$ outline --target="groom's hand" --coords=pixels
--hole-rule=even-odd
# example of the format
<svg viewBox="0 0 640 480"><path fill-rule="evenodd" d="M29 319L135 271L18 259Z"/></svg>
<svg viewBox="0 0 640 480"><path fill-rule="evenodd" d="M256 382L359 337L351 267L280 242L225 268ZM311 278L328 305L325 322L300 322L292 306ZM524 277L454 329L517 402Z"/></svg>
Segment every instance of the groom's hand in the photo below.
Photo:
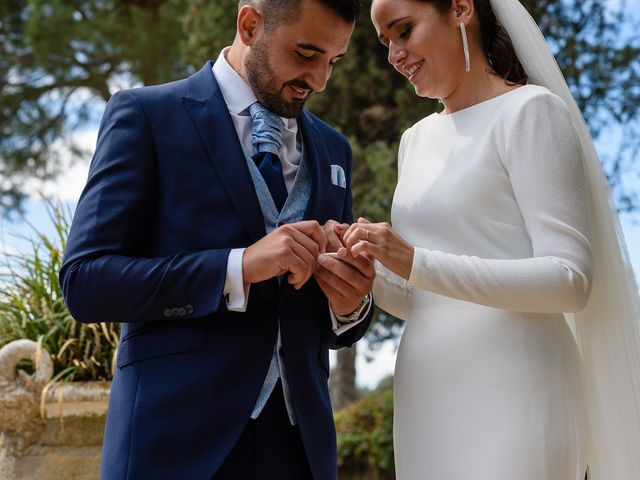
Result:
<svg viewBox="0 0 640 480"><path fill-rule="evenodd" d="M325 233L317 221L310 220L284 225L276 229L245 250L242 262L244 284L256 283L289 272L288 282L298 289L310 278L316 268L318 255L325 251L327 241Z"/></svg>
<svg viewBox="0 0 640 480"><path fill-rule="evenodd" d="M343 255L337 258L322 253L318 258L319 265L314 274L314 278L329 300L332 311L339 315L349 315L360 305L365 295L371 292L375 275L375 270L373 262L363 256L352 257L344 248Z"/></svg>

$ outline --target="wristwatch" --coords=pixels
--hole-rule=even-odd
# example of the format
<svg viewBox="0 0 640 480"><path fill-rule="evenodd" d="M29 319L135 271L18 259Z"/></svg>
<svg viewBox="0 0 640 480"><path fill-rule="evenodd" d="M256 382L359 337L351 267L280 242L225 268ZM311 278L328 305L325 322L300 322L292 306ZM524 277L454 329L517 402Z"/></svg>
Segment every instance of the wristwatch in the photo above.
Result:
<svg viewBox="0 0 640 480"><path fill-rule="evenodd" d="M335 314L338 323L343 324L347 324L352 323L359 319L362 312L364 310L371 300L371 295L367 294L363 299L360 305L351 313L347 315L343 315Z"/></svg>

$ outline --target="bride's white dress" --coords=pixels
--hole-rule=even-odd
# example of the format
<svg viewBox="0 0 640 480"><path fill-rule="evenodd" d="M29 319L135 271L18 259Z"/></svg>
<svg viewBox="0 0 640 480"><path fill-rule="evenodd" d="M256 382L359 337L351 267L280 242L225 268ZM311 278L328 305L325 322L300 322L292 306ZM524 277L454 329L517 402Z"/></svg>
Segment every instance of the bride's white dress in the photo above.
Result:
<svg viewBox="0 0 640 480"><path fill-rule="evenodd" d="M394 433L397 479L407 480L583 480L586 466L585 423L581 395L580 364L576 344L562 313L580 310L588 298L591 270L589 218L583 169L576 138L564 103L542 87L528 85L449 115L432 114L404 133L399 150L399 178L392 206L392 225L416 250L411 276L408 283L379 265L373 295L378 306L407 321L398 353L394 384Z"/></svg>

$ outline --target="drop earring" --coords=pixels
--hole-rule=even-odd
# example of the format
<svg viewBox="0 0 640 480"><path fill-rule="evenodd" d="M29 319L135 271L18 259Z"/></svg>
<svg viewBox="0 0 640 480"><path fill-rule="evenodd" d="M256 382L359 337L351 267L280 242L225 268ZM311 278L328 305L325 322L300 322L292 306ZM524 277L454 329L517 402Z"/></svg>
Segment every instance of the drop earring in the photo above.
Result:
<svg viewBox="0 0 640 480"><path fill-rule="evenodd" d="M470 56L467 36L465 24L463 22L459 22L459 26L461 31L465 61L465 71L469 73L471 69L470 60Z"/></svg>

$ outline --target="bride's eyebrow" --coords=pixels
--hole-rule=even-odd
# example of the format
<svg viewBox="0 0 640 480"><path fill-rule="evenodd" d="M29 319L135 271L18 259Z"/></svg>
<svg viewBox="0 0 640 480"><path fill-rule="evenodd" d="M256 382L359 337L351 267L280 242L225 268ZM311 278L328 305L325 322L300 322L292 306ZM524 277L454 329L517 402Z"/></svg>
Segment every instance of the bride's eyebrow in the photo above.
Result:
<svg viewBox="0 0 640 480"><path fill-rule="evenodd" d="M411 17L407 16L403 16L390 21L387 25L387 29L390 30L398 23ZM378 34L378 39L384 46L388 46L388 40L386 36L382 34Z"/></svg>
<svg viewBox="0 0 640 480"><path fill-rule="evenodd" d="M393 20L391 21L387 24L387 28L390 29L397 23L401 21L409 18L409 16L405 16Z"/></svg>

